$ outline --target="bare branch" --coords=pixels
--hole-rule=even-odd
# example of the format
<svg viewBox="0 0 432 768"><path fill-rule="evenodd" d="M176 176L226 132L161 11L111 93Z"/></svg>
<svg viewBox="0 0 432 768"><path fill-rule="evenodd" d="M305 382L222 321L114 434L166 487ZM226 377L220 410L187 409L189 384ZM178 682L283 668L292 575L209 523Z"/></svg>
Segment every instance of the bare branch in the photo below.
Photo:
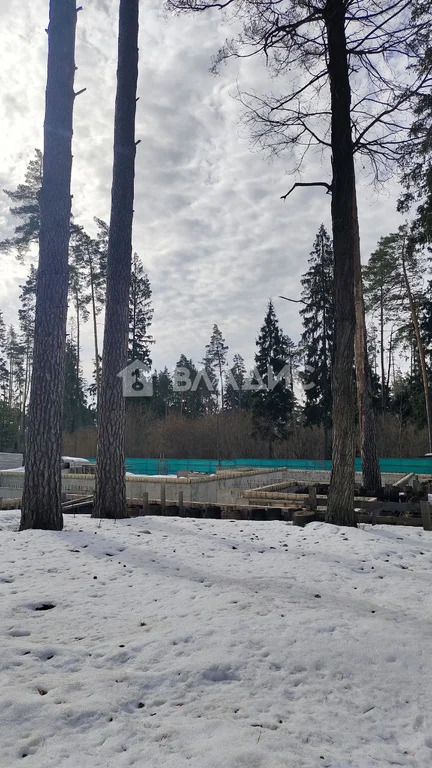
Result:
<svg viewBox="0 0 432 768"><path fill-rule="evenodd" d="M314 187L319 186L324 187L328 190L326 194L331 194L332 189L332 185L326 182L296 182L288 192L279 199L285 200L296 188L301 187Z"/></svg>

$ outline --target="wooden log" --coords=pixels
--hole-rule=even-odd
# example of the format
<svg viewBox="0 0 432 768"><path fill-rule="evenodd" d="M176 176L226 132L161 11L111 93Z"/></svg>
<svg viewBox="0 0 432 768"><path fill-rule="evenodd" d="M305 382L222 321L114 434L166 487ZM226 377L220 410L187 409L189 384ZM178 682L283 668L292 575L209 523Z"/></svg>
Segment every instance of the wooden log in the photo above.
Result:
<svg viewBox="0 0 432 768"><path fill-rule="evenodd" d="M143 515L146 516L149 514L149 497L148 492L144 492L143 495L142 507L143 509Z"/></svg>
<svg viewBox="0 0 432 768"><path fill-rule="evenodd" d="M293 518L293 525L303 527L307 524L315 521L319 518L316 511L309 511L303 510L294 513Z"/></svg>
<svg viewBox="0 0 432 768"><path fill-rule="evenodd" d="M413 478L415 476L412 472L397 480L393 485L393 487L401 487L408 484Z"/></svg>
<svg viewBox="0 0 432 768"><path fill-rule="evenodd" d="M160 491L160 500L161 514L164 514L166 507L166 488L165 484L161 484Z"/></svg>
<svg viewBox="0 0 432 768"><path fill-rule="evenodd" d="M430 503L425 500L421 500L420 503L421 516L423 527L425 531L432 531L431 507Z"/></svg>

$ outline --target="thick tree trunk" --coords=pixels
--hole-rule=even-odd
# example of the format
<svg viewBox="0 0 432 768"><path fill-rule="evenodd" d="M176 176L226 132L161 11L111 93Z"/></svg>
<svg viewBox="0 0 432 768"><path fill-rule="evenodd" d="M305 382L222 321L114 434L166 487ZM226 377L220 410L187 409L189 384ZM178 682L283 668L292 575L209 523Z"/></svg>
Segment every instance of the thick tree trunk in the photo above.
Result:
<svg viewBox="0 0 432 768"><path fill-rule="evenodd" d="M432 453L432 416L431 399L429 390L427 370L423 341L421 335L416 305L412 293L406 266L406 260L405 255L406 243L404 242L402 248L402 257L401 257L404 280L408 297L412 321L417 343L424 393L427 422L429 450L429 453Z"/></svg>
<svg viewBox="0 0 432 768"><path fill-rule="evenodd" d="M363 486L370 495L375 495L381 488L381 476L376 441L375 415L373 409L371 373L368 352L361 265L360 238L356 194L356 190L354 185L353 202L353 210L355 245L355 262L354 266L355 278L355 300L356 322L355 345L355 358L358 414L359 418L362 465L362 476Z"/></svg>
<svg viewBox="0 0 432 768"><path fill-rule="evenodd" d="M355 410L354 378L353 374L354 356L355 313L354 302L354 245L353 208L354 170L350 107L350 89L345 31L345 4L343 0L328 0L326 8L326 21L328 48L328 69L330 81L332 118L331 140L333 173L332 188L332 218L334 257L335 317L334 357L332 375L333 420L332 467L326 521L343 525L356 526L354 504Z"/></svg>
<svg viewBox="0 0 432 768"><path fill-rule="evenodd" d="M128 346L128 317L131 270L135 159L135 123L138 68L138 38L139 0L120 0L117 84L114 137L114 159L107 267L107 299L105 323L98 426L98 444L94 517L122 518L127 516L125 473L125 405L119 373L126 365Z"/></svg>
<svg viewBox="0 0 432 768"><path fill-rule="evenodd" d="M48 34L48 63L44 133L43 177L40 199L39 263L37 284L33 367L28 418L26 464L21 520L21 529L34 528L61 530L63 525L61 509L61 460L68 280L68 254L70 230L71 197L70 190L72 158L71 149L74 94L76 10L76 0L51 0Z"/></svg>

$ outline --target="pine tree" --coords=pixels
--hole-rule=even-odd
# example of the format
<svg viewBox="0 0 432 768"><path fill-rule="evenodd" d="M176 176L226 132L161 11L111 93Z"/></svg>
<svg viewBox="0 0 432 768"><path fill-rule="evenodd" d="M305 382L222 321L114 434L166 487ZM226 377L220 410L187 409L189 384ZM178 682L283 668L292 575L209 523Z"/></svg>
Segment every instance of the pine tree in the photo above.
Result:
<svg viewBox="0 0 432 768"><path fill-rule="evenodd" d="M36 303L37 271L33 264L31 265L29 274L24 284L20 286L21 288L20 300L21 306L18 312L22 346L24 351L24 379L23 396L20 431L20 441L25 463L25 441L26 413L30 387L33 356L34 334Z"/></svg>
<svg viewBox="0 0 432 768"><path fill-rule="evenodd" d="M220 388L221 406L224 407L224 371L226 363L228 348L220 330L216 324L214 324L209 344L206 345L206 354L203 362L208 373L211 373L211 378L215 383L217 382Z"/></svg>
<svg viewBox="0 0 432 768"><path fill-rule="evenodd" d="M126 366L128 354L128 318L132 252L132 233L136 147L135 132L136 103L137 99L139 8L139 0L120 0L119 7L118 59L114 135L114 155L111 197L111 214L109 231L107 261L107 296L100 392L98 412L98 445L95 490L94 517L123 518L127 517L125 461L125 406L121 382L117 374Z"/></svg>
<svg viewBox="0 0 432 768"><path fill-rule="evenodd" d="M0 309L0 400L7 402L7 397L9 374L7 364L7 356L6 345L7 333L2 311Z"/></svg>
<svg viewBox="0 0 432 768"><path fill-rule="evenodd" d="M42 176L43 158L42 153L39 149L35 149L35 157L28 163L24 183L19 184L15 190L3 190L11 202L10 213L22 222L16 225L13 237L0 242L0 252L7 252L16 251L20 261L25 256L31 244L37 244L39 238L40 224L40 211L39 196L42 185Z"/></svg>
<svg viewBox="0 0 432 768"><path fill-rule="evenodd" d="M75 63L75 39L77 12L75 0L51 0L48 33L48 59L44 137L43 177L39 197L40 213L39 252L33 368L28 417L26 463L20 529L37 528L61 530L63 526L61 507L61 460L66 327L67 319L68 258L71 212L71 183L73 118Z"/></svg>
<svg viewBox="0 0 432 768"><path fill-rule="evenodd" d="M294 409L294 398L290 388L289 356L287 342L287 338L282 331L275 313L273 304L270 299L264 321L256 343L258 349L255 356L256 368L265 386L252 392L252 410L255 427L262 437L268 441L270 458L273 454L273 445L276 440L286 439L288 432L288 423ZM277 380L283 374L284 378Z"/></svg>
<svg viewBox="0 0 432 768"><path fill-rule="evenodd" d="M404 311L403 306L402 275L399 262L394 257L394 236L381 237L376 249L371 255L368 263L363 269L364 290L366 309L376 320L378 324L381 396L381 410L385 411L389 402L389 395L387 377L385 334L387 323L397 321L401 322Z"/></svg>
<svg viewBox="0 0 432 768"><path fill-rule="evenodd" d="M108 225L102 220L95 217L95 222L97 226L97 233L95 238L90 237L83 227L74 225L71 247L71 262L73 266L71 276L74 280L74 271L78 273L87 288L86 293L83 286L79 285L78 296L74 302L76 311L81 307L85 319L87 315L87 304L89 304L92 321L95 369L95 391L96 405L100 384L100 364L99 341L97 323L97 319L105 304L106 282L106 269L107 247L109 231Z"/></svg>
<svg viewBox="0 0 432 768"><path fill-rule="evenodd" d="M90 316L88 307L91 297L89 290L89 281L87 271L84 267L84 248L82 248L79 240L77 244L77 236L81 241L82 236L81 232L74 226L72 230L69 265L69 301L73 308L75 318L76 336L76 353L77 377L79 377L81 344L81 322L87 322Z"/></svg>
<svg viewBox="0 0 432 768"><path fill-rule="evenodd" d="M7 331L6 340L6 350L9 379L8 384L8 404L10 408L14 408L21 412L23 401L24 377L24 348L18 333L13 325L10 325Z"/></svg>
<svg viewBox="0 0 432 768"><path fill-rule="evenodd" d="M129 296L129 337L128 356L129 362L138 359L145 363L150 369L152 362L150 355L150 345L154 344L154 339L148 332L152 322L153 314L153 309L151 305L151 297L152 293L149 279L142 262L137 253L134 253L132 263L130 293Z"/></svg>
<svg viewBox="0 0 432 768"><path fill-rule="evenodd" d="M330 457L329 439L331 428L332 395L331 390L334 325L334 284L333 280L334 260L331 239L322 223L317 234L309 260L309 269L302 277L302 299L305 305L301 312L304 330L301 339L307 374L303 377L307 385L304 412L306 425L322 425L324 429L325 459Z"/></svg>

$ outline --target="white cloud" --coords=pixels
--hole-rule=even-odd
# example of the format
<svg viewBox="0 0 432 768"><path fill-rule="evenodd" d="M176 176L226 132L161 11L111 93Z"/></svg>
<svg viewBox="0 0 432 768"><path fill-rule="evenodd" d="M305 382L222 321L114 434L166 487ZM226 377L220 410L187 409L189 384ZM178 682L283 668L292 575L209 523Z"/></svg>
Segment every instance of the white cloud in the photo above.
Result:
<svg viewBox="0 0 432 768"><path fill-rule="evenodd" d="M252 151L244 130L239 127L240 106L234 98L238 81L247 86L264 87L268 77L263 65L255 61L234 62L215 77L209 73L211 58L226 35L218 13L166 18L158 5L142 4L140 27L140 66L137 138L142 139L137 150L134 249L143 257L152 283L155 312L152 331L157 341L152 355L156 366L173 365L182 352L199 361L215 321L221 328L233 352L241 352L250 362L268 298L273 296L284 330L297 339L301 330L297 307L275 298L281 293L296 297L316 231L323 220L328 227L330 199L322 189L299 190L284 203L279 198L293 182L286 174L287 162L280 157L271 162L260 152ZM88 88L76 101L74 121L73 203L76 219L92 229L93 215L109 219L117 40L117 1L100 0L86 5L78 17L76 89ZM47 0L3 0L0 36L1 80L0 94L3 129L0 187L13 188L21 179L34 147L42 147L42 134L46 65ZM359 194L363 255L369 254L378 238L400 222L395 212L396 186L390 184L388 195L377 195L363 182ZM0 305L8 322L15 321L18 286L27 272L10 257L1 256L3 277L0 287ZM4 195L0 199L0 238L10 235L12 225ZM91 375L92 339L90 323L83 332L85 373ZM316 159L305 171L305 178L328 177L328 168L320 168Z"/></svg>

